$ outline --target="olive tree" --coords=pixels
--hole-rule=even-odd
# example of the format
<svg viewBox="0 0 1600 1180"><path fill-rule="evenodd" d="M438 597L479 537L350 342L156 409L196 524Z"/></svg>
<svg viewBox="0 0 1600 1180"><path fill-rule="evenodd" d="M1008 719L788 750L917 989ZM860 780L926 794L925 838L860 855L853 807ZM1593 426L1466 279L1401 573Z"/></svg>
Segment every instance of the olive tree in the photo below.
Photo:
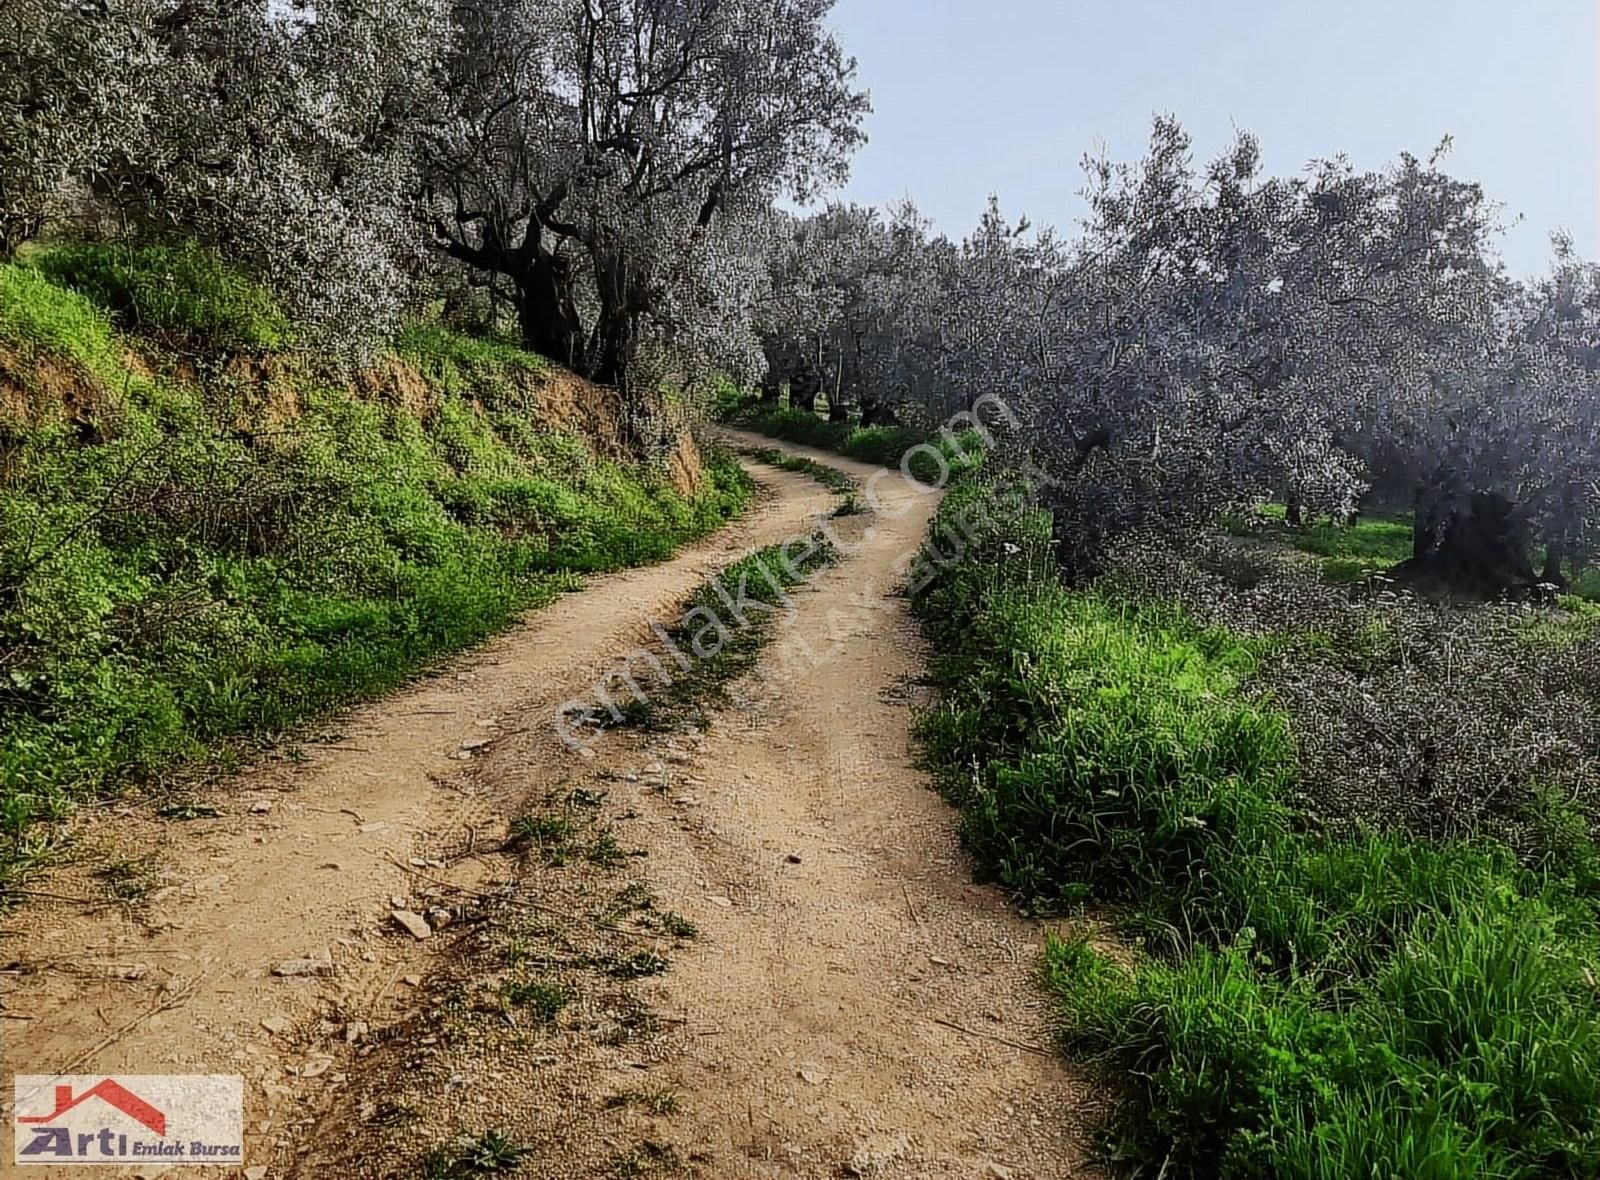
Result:
<svg viewBox="0 0 1600 1180"><path fill-rule="evenodd" d="M0 8L0 253L38 233L47 215L75 206L127 237L198 237L271 282L296 317L336 337L380 336L396 322L421 241L412 218L419 130L437 114L441 62L450 32L444 0L403 0L376 6L353 0L318 0L316 5L255 0L16 0Z"/></svg>
<svg viewBox="0 0 1600 1180"><path fill-rule="evenodd" d="M0 258L8 257L24 242L38 235L52 215L60 213L70 188L100 179L107 159L138 138L145 119L148 90L145 79L159 52L152 36L165 12L160 0L106 0L91 5L64 0L9 0L0 7Z"/></svg>
<svg viewBox="0 0 1600 1180"><path fill-rule="evenodd" d="M154 227L200 237L254 270L276 287L296 317L340 338L379 337L396 324L422 242L412 217L420 133L436 116L449 27L443 0L401 0L376 7L356 0L319 0L314 6L246 3L177 3L155 30L162 57L148 87L151 110L144 135L124 152L110 197Z"/></svg>
<svg viewBox="0 0 1600 1180"><path fill-rule="evenodd" d="M526 344L603 382L623 382L637 345L664 306L680 252L698 250L722 222L760 214L778 192L802 199L842 179L867 103L853 83L854 65L824 26L829 0L471 0L457 7L458 41L449 67L448 110L427 148L426 213L441 249L464 264L508 280Z"/></svg>

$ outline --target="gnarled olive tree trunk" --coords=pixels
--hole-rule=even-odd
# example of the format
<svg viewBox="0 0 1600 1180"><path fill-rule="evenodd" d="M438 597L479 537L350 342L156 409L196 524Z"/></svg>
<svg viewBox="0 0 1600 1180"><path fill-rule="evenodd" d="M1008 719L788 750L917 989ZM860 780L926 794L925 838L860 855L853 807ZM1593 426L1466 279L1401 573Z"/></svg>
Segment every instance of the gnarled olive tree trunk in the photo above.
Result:
<svg viewBox="0 0 1600 1180"><path fill-rule="evenodd" d="M525 347L575 371L582 371L586 366L586 343L584 330L572 296L570 266L566 259L552 255L534 258L531 264L513 276L519 326Z"/></svg>
<svg viewBox="0 0 1600 1180"><path fill-rule="evenodd" d="M1414 519L1413 556L1392 571L1396 580L1421 590L1442 591L1485 599L1531 594L1540 582L1530 558L1531 540L1527 523L1512 501L1500 493L1475 492L1462 499L1420 495Z"/></svg>

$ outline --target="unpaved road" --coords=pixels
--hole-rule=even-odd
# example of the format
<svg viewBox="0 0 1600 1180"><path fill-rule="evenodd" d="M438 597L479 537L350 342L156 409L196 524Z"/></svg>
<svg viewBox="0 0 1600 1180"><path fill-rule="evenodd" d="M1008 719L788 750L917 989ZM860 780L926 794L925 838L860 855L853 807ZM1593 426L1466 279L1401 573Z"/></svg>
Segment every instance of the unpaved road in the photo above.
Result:
<svg viewBox="0 0 1600 1180"><path fill-rule="evenodd" d="M163 822L130 805L83 824L84 858L39 886L66 897L104 897L93 868L120 863L132 903L100 906L41 898L4 921L6 1072L237 1072L247 1079L247 1160L274 1175L415 1175L415 1163L367 1146L350 1125L398 1108L422 1122L406 1143L474 1130L473 1111L530 1148L517 1175L690 1174L705 1176L1053 1177L1077 1174L1082 1087L1048 1051L1047 1019L1031 981L1041 933L970 879L949 811L911 763L908 701L920 644L895 588L936 502L894 480L879 483L884 512L837 523L849 556L802 591L757 673L740 683L703 737L660 739L610 733L587 758L561 746L550 727L558 702L582 694L708 573L747 549L808 532L836 502L807 477L760 468L770 496L742 522L667 564L605 578L406 692L343 716L324 735L216 789L221 818ZM591 878L498 855L508 819L553 788L594 781L621 787L614 821L640 856L633 878L699 927L699 937L672 953L670 970L629 987L662 1035L636 1040L594 1034L621 999L587 999L546 1035L494 1044L462 1023L458 1046L415 1025L483 974L450 929L418 942L391 921L390 909L454 905L512 874L527 895L580 906ZM626 1108L640 1078L674 1100L644 1114ZM493 940L493 917L457 909L477 946ZM788 447L865 479L871 468Z"/></svg>

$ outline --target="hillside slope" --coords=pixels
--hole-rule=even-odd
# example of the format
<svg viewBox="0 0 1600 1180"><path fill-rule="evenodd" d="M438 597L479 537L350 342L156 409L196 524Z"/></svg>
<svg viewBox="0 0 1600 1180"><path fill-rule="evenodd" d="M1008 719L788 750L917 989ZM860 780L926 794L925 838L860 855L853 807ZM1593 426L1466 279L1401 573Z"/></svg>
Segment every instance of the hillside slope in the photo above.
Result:
<svg viewBox="0 0 1600 1180"><path fill-rule="evenodd" d="M702 459L682 427L643 441L629 435L616 397L518 349L419 324L353 376L297 347L270 298L197 249L41 249L0 270L0 889L45 848L38 821L62 818L71 801L171 773L174 764L205 758L226 769L240 752L227 738L277 732L323 710L390 689L433 658L482 639L588 574L658 560L737 513L750 491L745 475L727 458Z"/></svg>

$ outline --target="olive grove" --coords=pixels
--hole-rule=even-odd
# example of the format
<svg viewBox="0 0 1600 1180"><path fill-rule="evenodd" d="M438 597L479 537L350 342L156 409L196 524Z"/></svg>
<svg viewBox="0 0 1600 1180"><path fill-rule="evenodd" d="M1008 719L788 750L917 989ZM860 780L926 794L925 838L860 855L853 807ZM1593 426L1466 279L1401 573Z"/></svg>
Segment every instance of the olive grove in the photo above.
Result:
<svg viewBox="0 0 1600 1180"><path fill-rule="evenodd" d="M423 195L432 230L450 256L508 283L526 344L603 382L623 384L642 347L680 331L686 320L683 293L716 304L738 265L750 218L762 216L781 192L803 200L840 179L857 138L865 99L852 88L853 65L822 25L826 0L593 0L553 4L523 0L476 0L458 10L459 35L447 61L447 112L428 138ZM701 335L741 326L735 317L700 324Z"/></svg>
<svg viewBox="0 0 1600 1180"><path fill-rule="evenodd" d="M962 241L941 237L915 207L812 206L844 179L869 106L849 57L827 25L832 0L401 0L375 7L346 0L13 0L0 11L0 256L41 235L198 239L265 278L320 340L359 351L429 304L493 329L503 310L524 345L630 396L719 374L800 408L873 425L916 414L939 418L997 394L1025 423L1014 442L1046 473L1068 562L1090 570L1120 537L1181 532L1232 507L1270 497L1286 503L1290 521L1375 507L1414 514L1417 552L1402 574L1490 595L1563 581L1563 568L1593 552L1600 462L1600 279L1560 241L1548 277L1529 284L1507 278L1495 252L1497 209L1479 187L1450 175L1443 152L1373 171L1332 156L1291 177L1267 176L1250 135L1202 165L1177 121L1158 117L1142 160L1087 159L1083 223L1070 231L1010 222L996 200Z"/></svg>
<svg viewBox="0 0 1600 1180"><path fill-rule="evenodd" d="M1593 553L1600 433L1596 376L1596 270L1559 243L1552 275L1533 285L1508 280L1495 256L1496 211L1480 189L1445 172L1442 152L1368 173L1334 157L1289 180L1263 176L1257 142L1243 134L1223 157L1199 168L1181 126L1158 118L1146 158L1130 165L1099 157L1086 160L1088 214L1076 236L1009 223L994 202L959 246L931 235L910 209L887 224L871 211L836 208L784 227L765 338L771 396L785 379L805 406L820 387L849 405L878 395L941 415L996 394L1026 423L1014 442L1044 472L1069 568L1096 569L1107 545L1129 537L1180 533L1244 503L1281 498L1293 524L1312 513L1347 518L1364 505L1415 514L1416 556L1399 574L1489 595L1562 580L1562 563ZM1531 555L1541 545L1548 556L1537 571Z"/></svg>

